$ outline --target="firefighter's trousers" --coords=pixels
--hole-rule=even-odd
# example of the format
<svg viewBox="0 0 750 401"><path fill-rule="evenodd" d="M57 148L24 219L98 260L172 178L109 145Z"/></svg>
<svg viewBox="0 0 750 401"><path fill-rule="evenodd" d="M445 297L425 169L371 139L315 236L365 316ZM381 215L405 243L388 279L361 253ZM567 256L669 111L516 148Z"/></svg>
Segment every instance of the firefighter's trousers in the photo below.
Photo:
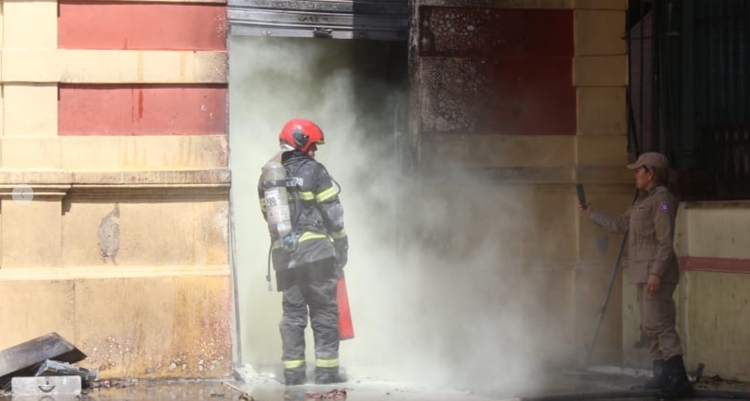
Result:
<svg viewBox="0 0 750 401"><path fill-rule="evenodd" d="M327 259L294 268L284 272L283 309L283 315L280 325L283 352L282 359L286 370L296 370L305 367L305 331L308 319L308 307L315 345L316 367L321 368L338 368L339 346L337 291L337 284L338 274L334 264L334 259Z"/></svg>
<svg viewBox="0 0 750 401"><path fill-rule="evenodd" d="M653 361L670 359L675 356L679 356L683 354L680 335L676 332L676 308L673 296L676 288L676 284L662 284L657 294L652 295L647 293L645 284L638 284L637 293L641 316L641 329L650 337L651 343L650 355Z"/></svg>

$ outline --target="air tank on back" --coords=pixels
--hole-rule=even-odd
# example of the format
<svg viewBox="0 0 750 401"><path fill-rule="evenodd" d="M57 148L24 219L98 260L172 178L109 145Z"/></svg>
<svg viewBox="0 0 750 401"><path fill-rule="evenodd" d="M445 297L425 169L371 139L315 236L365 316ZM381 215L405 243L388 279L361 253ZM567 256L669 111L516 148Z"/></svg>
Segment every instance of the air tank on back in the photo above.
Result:
<svg viewBox="0 0 750 401"><path fill-rule="evenodd" d="M263 166L261 178L263 183L268 229L272 236L278 236L283 245L291 239L292 226L287 187L287 179L285 169L281 162L281 152Z"/></svg>

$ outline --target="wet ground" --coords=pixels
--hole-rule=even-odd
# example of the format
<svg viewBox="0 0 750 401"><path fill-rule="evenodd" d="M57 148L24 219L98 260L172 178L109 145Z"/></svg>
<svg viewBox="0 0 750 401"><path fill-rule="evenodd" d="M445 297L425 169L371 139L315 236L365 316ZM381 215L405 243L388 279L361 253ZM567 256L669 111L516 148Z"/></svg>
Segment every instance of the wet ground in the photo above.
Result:
<svg viewBox="0 0 750 401"><path fill-rule="evenodd" d="M51 401L55 400L62 401L74 400L87 401L235 401L243 399L240 390L246 392L251 398L245 401L341 401L346 400L350 401L365 400L369 401L386 400L390 401L403 400L417 401L440 400L448 401L459 400L474 401L487 400L487 398L461 391L442 389L434 389L383 382L352 382L335 385L308 385L287 387L279 383L266 382L252 385L229 379L224 381L207 381L113 382L110 388L103 387L86 391L80 398L59 396L49 397L0 397L1 401ZM225 385L230 383L234 388Z"/></svg>
<svg viewBox="0 0 750 401"><path fill-rule="evenodd" d="M475 391L460 389L426 387L415 384L384 382L354 379L347 383L335 385L311 385L287 387L276 381L265 377L244 378L242 382L230 377L225 380L179 381L139 381L133 380L97 382L93 389L86 389L81 396L14 397L7 394L0 396L0 401L229 401L429 401L492 401L509 400L519 397L532 397L555 394L584 394L625 391L635 384L641 383L644 379L630 376L569 372L548 380L544 389L520 394L508 393L498 390ZM725 382L709 379L697 385L698 389L750 392L750 384ZM628 397L602 398L581 396L581 399L634 400L654 400L656 397Z"/></svg>

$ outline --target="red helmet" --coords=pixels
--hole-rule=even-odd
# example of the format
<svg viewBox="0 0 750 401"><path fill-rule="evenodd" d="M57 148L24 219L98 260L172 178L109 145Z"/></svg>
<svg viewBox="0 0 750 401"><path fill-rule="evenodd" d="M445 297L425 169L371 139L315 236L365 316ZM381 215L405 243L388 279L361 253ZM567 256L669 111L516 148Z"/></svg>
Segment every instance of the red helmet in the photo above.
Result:
<svg viewBox="0 0 750 401"><path fill-rule="evenodd" d="M324 144L324 135L321 129L312 121L304 119L292 119L287 122L282 129L279 136L279 140L282 146L287 145L290 147L303 152L307 152L313 144Z"/></svg>

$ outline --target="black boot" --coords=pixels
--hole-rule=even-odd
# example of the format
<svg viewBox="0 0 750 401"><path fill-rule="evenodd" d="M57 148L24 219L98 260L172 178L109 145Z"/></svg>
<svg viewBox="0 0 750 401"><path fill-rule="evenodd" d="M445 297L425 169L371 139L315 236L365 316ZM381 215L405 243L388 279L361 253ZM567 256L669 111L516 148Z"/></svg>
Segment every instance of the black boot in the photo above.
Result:
<svg viewBox="0 0 750 401"><path fill-rule="evenodd" d="M693 393L693 389L692 384L687 376L682 356L675 356L665 361L664 366L664 377L665 381L662 393L663 398L668 399L675 399L683 397L690 397Z"/></svg>
<svg viewBox="0 0 750 401"><path fill-rule="evenodd" d="M653 360L653 377L644 383L643 388L647 390L661 389L665 386L664 365L664 360Z"/></svg>
<svg viewBox="0 0 750 401"><path fill-rule="evenodd" d="M305 384L307 380L306 377L306 371L305 367L294 369L284 369L285 384L288 386L292 386Z"/></svg>
<svg viewBox="0 0 750 401"><path fill-rule="evenodd" d="M347 381L344 375L340 373L338 368L323 368L317 367L315 371L315 384L325 384L342 383Z"/></svg>
<svg viewBox="0 0 750 401"><path fill-rule="evenodd" d="M664 360L654 360L652 364L653 366L653 377L642 384L631 386L631 390L653 390L662 389L665 384L666 378L664 374Z"/></svg>

